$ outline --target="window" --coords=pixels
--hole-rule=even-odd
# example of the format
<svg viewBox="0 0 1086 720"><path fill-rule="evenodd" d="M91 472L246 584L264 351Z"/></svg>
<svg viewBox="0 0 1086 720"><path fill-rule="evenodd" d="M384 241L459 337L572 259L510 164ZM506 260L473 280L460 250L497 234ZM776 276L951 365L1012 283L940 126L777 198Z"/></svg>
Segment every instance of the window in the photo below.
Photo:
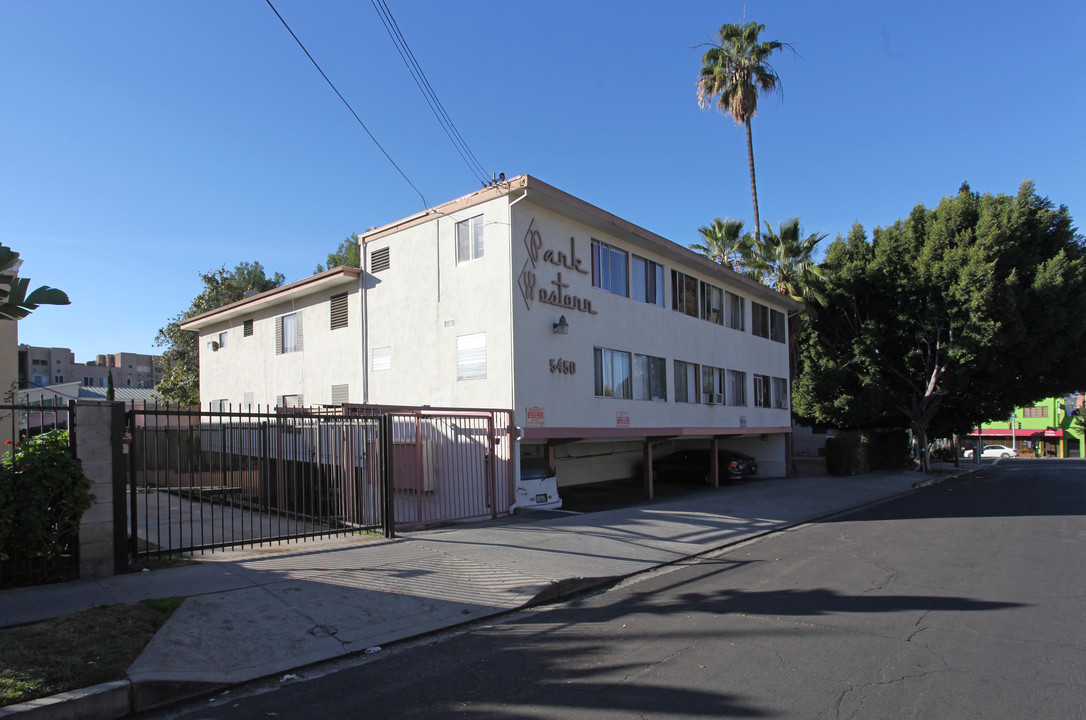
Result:
<svg viewBox="0 0 1086 720"><path fill-rule="evenodd" d="M1023 418L1048 418L1048 406L1035 406L1031 407L1023 408Z"/></svg>
<svg viewBox="0 0 1086 720"><path fill-rule="evenodd" d="M632 395L631 366L629 352L600 348L594 348L594 392L597 397L610 397L618 399L630 399Z"/></svg>
<svg viewBox="0 0 1086 720"><path fill-rule="evenodd" d="M277 397L276 402L276 407L291 408L299 408L303 407L303 396L300 394L294 394L290 395L282 395Z"/></svg>
<svg viewBox="0 0 1086 720"><path fill-rule="evenodd" d="M301 316L297 313L276 318L276 354L282 354L303 350Z"/></svg>
<svg viewBox="0 0 1086 720"><path fill-rule="evenodd" d="M626 252L596 240L592 240L591 252L592 256L592 282L594 286L618 295L627 296L627 266L628 256Z"/></svg>
<svg viewBox="0 0 1086 720"><path fill-rule="evenodd" d="M382 371L391 369L391 346L373 348L371 352L371 371Z"/></svg>
<svg viewBox="0 0 1086 720"><path fill-rule="evenodd" d="M700 397L698 365L682 361L674 360L675 384L675 401L679 403L698 403Z"/></svg>
<svg viewBox="0 0 1086 720"><path fill-rule="evenodd" d="M723 404L725 400L725 369L704 365L702 367L702 385L701 389L703 393L704 402L708 404Z"/></svg>
<svg viewBox="0 0 1086 720"><path fill-rule="evenodd" d="M483 236L483 216L479 215L463 221L457 222L455 226L456 242L457 264L465 263L482 258L484 253Z"/></svg>
<svg viewBox="0 0 1086 720"><path fill-rule="evenodd" d="M664 307L664 271L662 266L654 262L634 255L630 257L631 269L631 295L633 299Z"/></svg>
<svg viewBox="0 0 1086 720"><path fill-rule="evenodd" d="M333 330L348 327L348 294L345 292L330 298L330 329Z"/></svg>
<svg viewBox="0 0 1086 720"><path fill-rule="evenodd" d="M217 337L217 341L220 349L225 348L227 345L228 332L220 332ZM129 369L133 366L129 365Z"/></svg>
<svg viewBox="0 0 1086 720"><path fill-rule="evenodd" d="M667 401L666 385L666 362L664 358L638 354L633 354L633 396L635 400Z"/></svg>
<svg viewBox="0 0 1086 720"><path fill-rule="evenodd" d="M787 379L774 377L772 380L772 399L774 408L783 409L788 407L788 383Z"/></svg>
<svg viewBox="0 0 1086 720"><path fill-rule="evenodd" d="M725 292L725 301L726 323L727 327L741 331L745 330L745 298L730 292Z"/></svg>
<svg viewBox="0 0 1086 720"><path fill-rule="evenodd" d="M331 404L344 404L349 402L349 384L331 385Z"/></svg>
<svg viewBox="0 0 1086 720"><path fill-rule="evenodd" d="M698 298L698 279L672 269L672 309L693 317L699 317Z"/></svg>
<svg viewBox="0 0 1086 720"><path fill-rule="evenodd" d="M389 246L372 251L370 258L370 272L375 273L388 270L390 266L390 253Z"/></svg>
<svg viewBox="0 0 1086 720"><path fill-rule="evenodd" d="M754 383L754 407L760 407L767 408L771 407L771 397L770 378L768 377L755 374L753 377Z"/></svg>
<svg viewBox="0 0 1086 720"><path fill-rule="evenodd" d="M457 340L457 380L485 379L487 375L486 356L486 333L478 333L469 335L459 336Z"/></svg>
<svg viewBox="0 0 1086 720"><path fill-rule="evenodd" d="M786 341L785 318L783 313L760 304L752 302L752 333L759 337L768 338L782 343Z"/></svg>
<svg viewBox="0 0 1086 720"><path fill-rule="evenodd" d="M701 290L701 317L704 319L719 325L724 324L724 305L723 290L703 281L700 286Z"/></svg>
<svg viewBox="0 0 1086 720"><path fill-rule="evenodd" d="M253 335L253 319L247 319L243 321L243 337L248 337Z"/></svg>
<svg viewBox="0 0 1086 720"><path fill-rule="evenodd" d="M209 409L214 412L219 412L228 410L230 403L228 399L217 399L209 401Z"/></svg>
<svg viewBox="0 0 1086 720"><path fill-rule="evenodd" d="M745 391L746 373L741 371L727 370L727 404L733 406L744 406L747 404Z"/></svg>

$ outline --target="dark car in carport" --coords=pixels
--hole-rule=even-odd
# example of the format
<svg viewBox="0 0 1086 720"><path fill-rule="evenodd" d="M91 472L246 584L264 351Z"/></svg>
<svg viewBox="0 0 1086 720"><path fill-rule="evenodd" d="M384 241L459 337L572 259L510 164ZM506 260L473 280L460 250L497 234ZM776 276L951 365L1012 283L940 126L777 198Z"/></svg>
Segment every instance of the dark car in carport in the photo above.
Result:
<svg viewBox="0 0 1086 720"><path fill-rule="evenodd" d="M675 452L652 463L654 478L664 482L698 482L711 483L711 452L707 449L688 449ZM718 451L718 461L719 479L724 480L739 480L757 473L757 464L754 458L739 452L722 449Z"/></svg>

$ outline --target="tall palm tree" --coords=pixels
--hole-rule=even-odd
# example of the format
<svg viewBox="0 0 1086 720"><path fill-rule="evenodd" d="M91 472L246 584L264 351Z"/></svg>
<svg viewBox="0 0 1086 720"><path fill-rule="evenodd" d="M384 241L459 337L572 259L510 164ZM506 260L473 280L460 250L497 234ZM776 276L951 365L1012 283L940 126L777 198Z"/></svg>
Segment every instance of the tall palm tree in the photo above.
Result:
<svg viewBox="0 0 1086 720"><path fill-rule="evenodd" d="M735 270L740 268L753 242L751 235L741 233L745 222L741 220L723 219L717 216L710 225L698 227L705 244L691 244L691 249L702 253L715 262Z"/></svg>
<svg viewBox="0 0 1086 720"><path fill-rule="evenodd" d="M793 299L806 304L810 307L819 305L823 298L823 274L813 257L818 244L828 236L824 233L814 233L803 238L799 217L779 222L779 230L775 232L766 222L767 233L751 246L747 262L751 269L761 272L765 283Z"/></svg>
<svg viewBox="0 0 1086 720"><path fill-rule="evenodd" d="M731 117L738 124L745 125L754 216L755 241L760 241L760 219L756 187L751 124L751 120L756 114L759 93L767 95L777 90L780 80L776 72L768 63L768 57L781 48L791 45L777 41L759 41L759 35L766 27L762 24L751 22L744 25L723 24L702 59L703 66L697 84L698 103L703 108L714 103L722 113Z"/></svg>

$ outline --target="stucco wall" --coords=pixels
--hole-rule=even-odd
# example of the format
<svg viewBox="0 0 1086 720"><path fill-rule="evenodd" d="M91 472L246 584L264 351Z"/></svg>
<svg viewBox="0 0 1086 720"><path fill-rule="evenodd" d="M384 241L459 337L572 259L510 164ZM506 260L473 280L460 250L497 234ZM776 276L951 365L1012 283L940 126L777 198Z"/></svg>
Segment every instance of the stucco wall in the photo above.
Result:
<svg viewBox="0 0 1086 720"><path fill-rule="evenodd" d="M506 408L512 406L511 327L511 266L507 200L503 196L456 213L437 215L430 221L366 244L366 256L388 247L389 268L367 276L368 355L365 362L369 380L369 400L374 403ZM457 380L457 337L478 333L486 333L486 379ZM455 224L481 214L483 218L484 253L481 258L457 264ZM390 347L389 370L372 370L373 349Z"/></svg>
<svg viewBox="0 0 1086 720"><path fill-rule="evenodd" d="M270 406L275 404L277 396L302 394L305 405L330 404L332 385L349 384L349 402L361 402L360 361L362 353L362 326L359 284L351 284L315 294L284 298L273 306L255 306L252 313L209 326L200 331L200 394L203 405L213 400L228 400L235 408L243 405L246 393L252 393L254 405ZM302 317L302 350L276 355L275 336L276 318L296 312ZM348 326L334 330L330 329L330 297L346 291L348 295ZM208 348L209 341L216 339L221 332L227 332L227 345L216 350ZM243 322L250 317L253 321L253 334L246 338L243 333Z"/></svg>

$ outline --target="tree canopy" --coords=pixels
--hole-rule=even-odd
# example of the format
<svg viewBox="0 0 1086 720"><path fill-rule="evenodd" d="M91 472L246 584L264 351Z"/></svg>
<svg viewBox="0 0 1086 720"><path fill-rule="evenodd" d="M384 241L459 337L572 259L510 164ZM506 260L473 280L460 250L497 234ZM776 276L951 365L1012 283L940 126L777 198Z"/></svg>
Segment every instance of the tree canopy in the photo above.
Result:
<svg viewBox="0 0 1086 720"><path fill-rule="evenodd" d="M319 273L340 266L344 266L356 268L361 267L361 262L359 236L355 232L339 244L335 252L328 254L325 265L319 264L316 267L315 273Z"/></svg>
<svg viewBox="0 0 1086 720"><path fill-rule="evenodd" d="M182 330L179 325L188 319L242 299L245 292L251 289L262 292L282 285L285 277L277 271L270 279L259 262L241 262L230 272L225 267L199 274L205 288L196 296L187 310L171 319L156 335L155 345L166 348L162 355L163 378L156 386L156 392L168 402L186 406L199 404L199 357L198 334Z"/></svg>
<svg viewBox="0 0 1086 720"><path fill-rule="evenodd" d="M964 433L989 418L1007 416L1016 407L1086 386L1086 365L1080 359L1086 328L1086 251L1066 206L1056 207L1027 181L1015 196L973 193L964 183L956 196L944 198L933 211L918 204L909 216L885 228L876 228L869 242L862 225L830 245L821 268L825 279L823 307L811 318L804 336L793 391L793 409L801 420L846 429L911 427L923 449L930 434Z"/></svg>
<svg viewBox="0 0 1086 720"><path fill-rule="evenodd" d="M20 254L0 243L0 320L16 320L24 318L41 305L69 305L70 301L66 293L58 289L42 286L28 293L30 279L17 277Z"/></svg>

